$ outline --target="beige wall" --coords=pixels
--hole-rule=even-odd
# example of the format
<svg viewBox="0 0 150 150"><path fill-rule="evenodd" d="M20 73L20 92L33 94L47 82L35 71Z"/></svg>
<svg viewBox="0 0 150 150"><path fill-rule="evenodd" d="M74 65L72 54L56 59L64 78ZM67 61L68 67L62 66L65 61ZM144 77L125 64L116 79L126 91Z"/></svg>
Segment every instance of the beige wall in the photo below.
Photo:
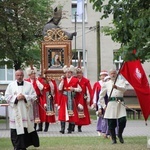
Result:
<svg viewBox="0 0 150 150"><path fill-rule="evenodd" d="M100 19L101 14L99 12L95 12L92 8L92 4L87 0L87 21L85 24L85 47L87 50L87 77L90 79L92 84L97 80L97 54L96 47L97 49L96 40L96 30L91 31L90 32L89 27L93 27L96 26L96 22L99 21L100 21L100 25L101 27L110 25L112 19L111 17L107 19L101 20ZM101 41L100 43L101 47L101 69L103 69L110 70L110 69L115 67L113 63L113 50L119 48L119 44L115 43L112 41L110 36L105 36L102 32L100 37ZM66 30L68 30L68 32L74 32L74 23L71 22L71 0L70 0L62 0L58 2L63 4L63 9L66 14L65 13L65 17L67 17L67 19L62 19L61 22L61 26ZM77 49L82 49L82 23L77 23ZM149 73L150 75L150 70L149 65L150 63L146 62L143 66L148 77ZM74 48L74 40L73 38L72 45L73 50Z"/></svg>
<svg viewBox="0 0 150 150"><path fill-rule="evenodd" d="M95 12L92 8L92 4L87 1L87 22L85 22L85 48L87 51L87 76L91 81L92 85L97 79L97 74L99 74L97 71L97 47L96 34L97 36L96 30L91 30L88 28L92 27L95 27L97 21L100 21L100 25L101 27L109 24L109 20L111 19L100 20L100 18L101 14L99 12ZM115 49L115 45L114 44L109 36L104 36L104 34L101 34L101 43L100 41L101 49L101 69L112 69L110 68L114 67L113 62L113 49ZM71 22L71 14L70 16L71 8L71 1L68 1L68 2L64 4L63 1L60 2L65 5L63 6L63 10L65 13L65 17L67 17L67 19L62 19L61 21L61 25L63 28L63 29L68 31L69 32L74 32L74 23ZM77 45L77 49L82 49L82 23L77 23L77 42L76 40ZM72 45L73 50L75 46L74 42L74 39L73 38Z"/></svg>
<svg viewBox="0 0 150 150"><path fill-rule="evenodd" d="M85 48L87 51L87 76L91 81L92 85L97 79L97 74L99 74L97 71L97 54L96 35L96 30L95 30L92 31L88 28L96 26L96 22L99 21L100 21L100 25L101 27L110 25L112 17L111 19L111 17L107 19L101 20L100 19L101 14L99 12L95 12L92 8L92 4L87 0L87 21L85 24ZM101 69L104 70L102 69L110 70L110 69L115 67L113 63L113 49L115 49L119 48L119 44L117 44L112 41L110 36L105 36L102 32L100 37L101 41L100 43L101 47ZM70 32L70 33L74 32L74 23L71 22L71 0L56 0L55 5L54 3L54 8L59 5L62 5L63 7L63 14L64 12L63 18L61 21L60 27L61 27L66 31ZM77 23L77 49L82 49L82 23ZM146 62L143 66L148 77L149 74L150 76L150 63ZM74 39L72 41L72 49L74 49L75 48Z"/></svg>

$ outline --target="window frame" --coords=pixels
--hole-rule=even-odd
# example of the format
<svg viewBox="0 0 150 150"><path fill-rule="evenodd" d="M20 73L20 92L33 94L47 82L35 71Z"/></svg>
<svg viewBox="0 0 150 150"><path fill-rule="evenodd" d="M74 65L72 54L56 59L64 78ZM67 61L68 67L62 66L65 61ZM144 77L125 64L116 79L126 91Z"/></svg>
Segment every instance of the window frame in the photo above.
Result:
<svg viewBox="0 0 150 150"><path fill-rule="evenodd" d="M73 9L72 5L76 5L76 11L77 9L77 0L72 0L71 2L71 20L74 24L75 22L75 17L72 17L76 15L72 13L73 12L72 9ZM85 16L84 21L87 22L87 0L84 0L84 7L85 15L84 18ZM80 19L79 20L77 16L76 21L76 22L81 23L82 23L82 18ZM75 12L75 11L74 10L74 12Z"/></svg>
<svg viewBox="0 0 150 150"><path fill-rule="evenodd" d="M5 80L0 79L0 84L8 84L14 80L15 78L15 70L12 68L8 68L6 64L4 65L5 79ZM8 69L12 69L12 77L13 75L12 80L8 80ZM1 71L1 67L0 69ZM2 67L3 67L3 66L2 65Z"/></svg>
<svg viewBox="0 0 150 150"><path fill-rule="evenodd" d="M122 64L123 60L121 56L119 56L117 61L117 59L114 59L113 63L115 64L117 72L119 70ZM117 52L118 53L117 51L119 51L117 50L119 49L114 49L113 52L113 58ZM116 64L118 64L118 68L117 65Z"/></svg>
<svg viewBox="0 0 150 150"><path fill-rule="evenodd" d="M118 60L116 59L114 59L113 64L114 62L117 72L119 71L122 65L123 61L122 57L120 56L119 55ZM117 50L118 52L118 49L114 49L116 50L113 50L113 56L115 56L115 53L118 53ZM120 73L118 77L120 79L126 80L124 78ZM118 68L117 66L118 63Z"/></svg>
<svg viewBox="0 0 150 150"><path fill-rule="evenodd" d="M77 56L76 57L81 59L81 66L83 66L83 50L82 49L76 49ZM78 66L78 59L74 59L72 58L72 63L74 66ZM87 62L87 50L85 50L85 62ZM74 54L74 52L71 53ZM80 54L80 53L82 53ZM82 55L80 56L80 55ZM82 57L81 57L82 56Z"/></svg>

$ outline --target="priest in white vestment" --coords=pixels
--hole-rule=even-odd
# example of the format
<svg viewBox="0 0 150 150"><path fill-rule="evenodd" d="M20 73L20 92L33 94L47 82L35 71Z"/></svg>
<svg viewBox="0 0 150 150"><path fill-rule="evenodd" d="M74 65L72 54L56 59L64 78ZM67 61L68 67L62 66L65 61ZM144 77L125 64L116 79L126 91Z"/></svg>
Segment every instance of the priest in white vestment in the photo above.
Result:
<svg viewBox="0 0 150 150"><path fill-rule="evenodd" d="M11 139L13 145L15 150L20 150L20 149L24 150L31 145L36 146L34 147L39 147L39 139L37 134L35 130L34 129L34 125L33 108L32 103L36 98L36 93L31 83L27 82L28 81L23 81L24 74L22 70L17 70L15 73L16 80L10 83L7 88L5 94L5 100L6 98L8 105L9 103L9 120Z"/></svg>

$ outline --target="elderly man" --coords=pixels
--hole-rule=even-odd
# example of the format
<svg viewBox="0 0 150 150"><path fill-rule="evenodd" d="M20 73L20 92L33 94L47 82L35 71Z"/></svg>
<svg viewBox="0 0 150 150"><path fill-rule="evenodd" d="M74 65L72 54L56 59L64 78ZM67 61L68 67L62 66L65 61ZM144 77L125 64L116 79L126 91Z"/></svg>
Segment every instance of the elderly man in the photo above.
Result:
<svg viewBox="0 0 150 150"><path fill-rule="evenodd" d="M24 74L22 70L17 70L15 73L16 81L14 81L8 85L8 86L5 93L5 97L9 105L9 114L11 139L13 145L15 150L24 150L31 145L38 147L39 145L39 139L37 134L35 130L34 129L34 120L32 103L36 98L36 93L31 83L27 82L28 81L23 81Z"/></svg>
<svg viewBox="0 0 150 150"><path fill-rule="evenodd" d="M117 121L118 119L118 124L119 128L118 135L119 140L121 143L125 143L124 142L122 135L124 129L126 125L126 110L124 106L120 103L124 103L123 96L123 95L126 90L126 85L124 81L125 80L119 80L118 78L115 84L114 82L117 76L117 74L116 70L112 69L109 73L111 79L107 82L105 82L102 86L102 88L99 97L99 104L100 108L102 106L105 111L105 113L104 118L108 119L108 123L109 129L112 139L112 144L113 144L117 143L116 138L116 136L115 129L117 125ZM107 107L105 103L104 98L106 94L109 96L109 101L107 105Z"/></svg>

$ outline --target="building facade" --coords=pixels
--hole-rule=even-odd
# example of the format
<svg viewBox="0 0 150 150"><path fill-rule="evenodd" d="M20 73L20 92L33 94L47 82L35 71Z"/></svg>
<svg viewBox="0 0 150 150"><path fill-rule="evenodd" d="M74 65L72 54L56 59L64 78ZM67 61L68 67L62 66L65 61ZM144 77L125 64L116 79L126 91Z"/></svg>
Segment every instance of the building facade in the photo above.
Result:
<svg viewBox="0 0 150 150"><path fill-rule="evenodd" d="M68 32L72 33L76 31L77 32L77 36L73 38L72 43L72 49L74 56L72 57L73 59L73 65L77 66L78 58L84 59L83 58L83 42L84 44L84 51L85 55L84 56L85 68L84 68L86 73L85 76L90 79L92 85L98 80L99 72L98 70L106 70L108 71L112 68L119 67L122 61L121 57L119 59L114 61L114 54L116 51L120 46L120 44L115 43L112 41L110 36L106 36L102 33L100 33L100 57L100 63L99 65L98 63L97 56L97 22L100 22L100 29L101 29L105 26L111 25L112 16L106 19L100 20L100 18L102 14L98 12L95 12L92 7L93 4L88 1L90 0L84 0L85 14L84 33L84 42L83 39L83 28L82 17L80 16L75 15L77 11L77 0L55 0L55 3L53 7L54 8L58 6L63 6L63 14L62 19L60 23L60 27L64 30ZM8 69L6 65L0 67L0 91L4 92L7 86L11 81L15 79L14 73L15 73L14 69ZM127 101L130 100L129 102L137 105L138 103L136 95L132 88L128 83L128 92L126 93L126 103L128 103ZM147 62L143 64L143 67L150 82L149 74L150 76L150 67L149 69L150 63L148 62ZM1 110L0 108L1 114L5 111L1 108ZM100 68L98 69L98 64Z"/></svg>
<svg viewBox="0 0 150 150"><path fill-rule="evenodd" d="M85 15L84 32L84 42L83 39L83 29L82 16L76 15L75 15L77 11L77 0L56 0L53 7L54 8L58 6L62 6L63 11L62 9L63 14L62 18L60 22L60 27L64 30L69 32L72 33L76 31L77 32L77 36L73 38L72 43L72 49L74 53L73 59L73 63L76 67L78 59L79 58L83 59L83 42L84 44L85 50L84 48L85 56L84 54L85 67L86 77L89 78L92 84L96 81L98 80L99 70L98 72L97 66L100 65L100 69L103 70L108 70L108 71L112 68L118 67L121 63L122 62L121 58L118 60L114 61L114 53L120 46L121 45L112 41L110 36L107 36L103 34L105 33L100 33L100 61L101 59L100 64L97 64L97 33L96 26L97 22L100 22L100 29L101 29L105 26L111 25L112 16L106 19L100 20L100 18L102 14L98 12L95 12L92 7L93 4L88 1L90 0L84 0ZM7 84L14 80L14 70L12 69L7 69L7 66L3 66L5 67L0 67L0 86L2 91L6 88ZM147 78L150 74L149 62L145 62L143 66L147 76Z"/></svg>
<svg viewBox="0 0 150 150"><path fill-rule="evenodd" d="M88 1L90 0L84 0L85 14L84 36L85 38L85 60L86 66L85 64L86 73L87 71L86 76L91 80L91 84L98 80L97 79L99 73L97 67L97 36L96 25L99 20L100 23L100 31L104 26L108 26L112 24L111 23L113 16L110 16L110 17L106 19L100 20L100 18L102 14L99 12L95 12L92 7L93 4ZM63 6L63 14L62 19L60 25L60 27L69 32L75 32L76 30L77 34L76 38L77 39L73 38L72 43L72 49L75 50L76 48L76 55L80 56L80 58L83 57L83 50L82 52L83 46L83 37L82 39L83 34L82 17L80 16L76 16L76 26L75 23L75 12L78 12L77 7L77 0L56 0L55 6L59 5L58 4ZM103 34L105 33L100 33L100 64L101 70L108 70L108 71L112 68L118 68L123 60L119 59L119 60L114 61L114 54L116 51L120 46L121 45L112 41L110 36L107 36ZM147 78L150 74L149 64L147 61L143 66L147 76Z"/></svg>

